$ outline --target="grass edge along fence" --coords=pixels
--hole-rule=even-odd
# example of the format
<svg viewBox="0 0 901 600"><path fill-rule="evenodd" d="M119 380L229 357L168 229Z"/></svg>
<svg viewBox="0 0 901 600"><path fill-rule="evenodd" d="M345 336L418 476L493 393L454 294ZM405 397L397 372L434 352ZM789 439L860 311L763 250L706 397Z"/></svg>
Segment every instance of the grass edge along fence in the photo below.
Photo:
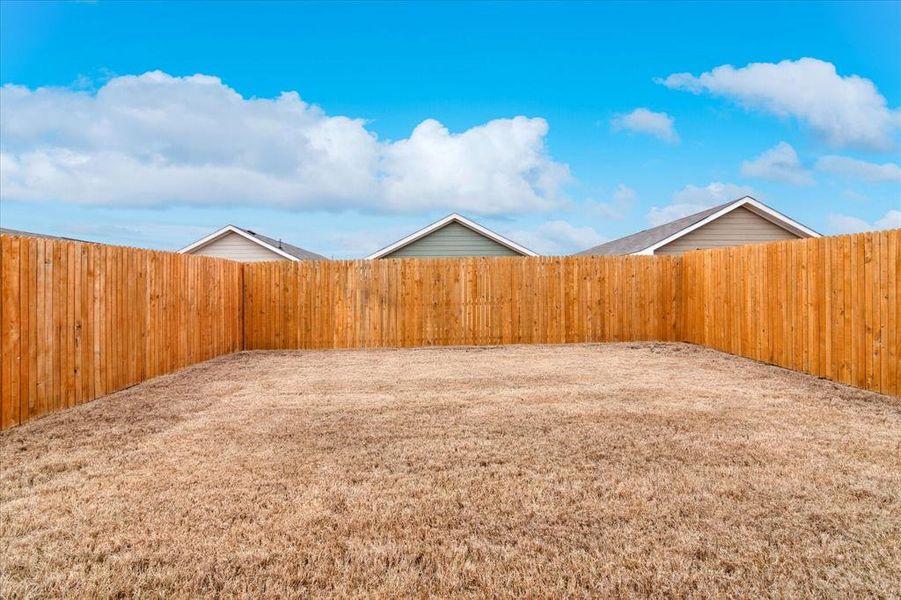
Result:
<svg viewBox="0 0 901 600"><path fill-rule="evenodd" d="M243 347L241 319L242 265L220 259L54 239L0 235L0 428L5 429L30 419L89 401L140 382Z"/></svg>
<svg viewBox="0 0 901 600"><path fill-rule="evenodd" d="M695 251L678 256L486 258L240 263L212 258L44 238L0 236L0 424L1 429L78 404L221 354L245 349L344 348L659 340L691 342L887 394L901 393L898 303L901 280L901 230Z"/></svg>
<svg viewBox="0 0 901 600"><path fill-rule="evenodd" d="M901 294L901 229L883 231L690 252L682 255L682 313L680 324L683 340L878 392L901 395L901 322L898 305Z"/></svg>

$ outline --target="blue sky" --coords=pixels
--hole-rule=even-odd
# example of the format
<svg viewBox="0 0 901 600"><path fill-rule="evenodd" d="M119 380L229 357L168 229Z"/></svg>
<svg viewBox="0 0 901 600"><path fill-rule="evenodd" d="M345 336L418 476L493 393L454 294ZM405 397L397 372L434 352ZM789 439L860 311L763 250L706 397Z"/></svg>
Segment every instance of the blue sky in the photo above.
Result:
<svg viewBox="0 0 901 600"><path fill-rule="evenodd" d="M694 4L473 4L101 3L1 3L0 8L0 221L4 226L113 243L175 249L226 223L249 227L332 257L359 257L454 210L545 253L567 253L748 193L824 234L901 225L901 3Z"/></svg>

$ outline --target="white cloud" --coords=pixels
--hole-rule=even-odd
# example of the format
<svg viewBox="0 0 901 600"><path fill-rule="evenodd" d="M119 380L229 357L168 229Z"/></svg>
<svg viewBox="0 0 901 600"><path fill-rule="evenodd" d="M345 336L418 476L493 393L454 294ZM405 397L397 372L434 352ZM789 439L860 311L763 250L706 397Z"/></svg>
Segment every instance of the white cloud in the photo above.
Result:
<svg viewBox="0 0 901 600"><path fill-rule="evenodd" d="M831 213L827 217L827 221L830 232L837 234L855 233L874 229L871 225L862 219L848 215Z"/></svg>
<svg viewBox="0 0 901 600"><path fill-rule="evenodd" d="M860 218L842 214L829 214L827 218L829 228L831 232L837 234L855 233L867 231L893 229L901 227L901 211L897 210L889 210L884 216L872 223L870 223Z"/></svg>
<svg viewBox="0 0 901 600"><path fill-rule="evenodd" d="M677 203L689 203L708 206L711 206L754 194L753 189L748 186L744 186L730 183L714 182L703 187L699 187L690 184L673 194L673 200Z"/></svg>
<svg viewBox="0 0 901 600"><path fill-rule="evenodd" d="M415 128L410 138L385 145L382 154L382 186L385 199L391 206L404 207L412 206L426 210L451 207L462 211L485 214L548 210L555 207L560 199L559 189L569 178L568 168L551 160L543 152L543 141L549 127L544 120L519 117L513 119L495 120L457 135L451 134L438 121L426 120Z"/></svg>
<svg viewBox="0 0 901 600"><path fill-rule="evenodd" d="M702 187L689 185L673 194L673 203L662 207L652 207L647 215L647 220L650 225L655 226L701 211L716 205L721 204L747 196L752 196L756 193L752 188L730 183L714 182Z"/></svg>
<svg viewBox="0 0 901 600"><path fill-rule="evenodd" d="M608 202L600 202L592 200L587 200L580 203L580 207L591 217L613 220L619 220L623 219L636 203L638 197L636 191L622 183L620 183L612 195L612 200Z"/></svg>
<svg viewBox="0 0 901 600"><path fill-rule="evenodd" d="M637 108L629 113L616 116L611 122L615 130L628 130L652 135L669 143L675 143L679 141L679 137L675 130L674 118L663 112L655 112L645 108Z"/></svg>
<svg viewBox="0 0 901 600"><path fill-rule="evenodd" d="M632 205L637 199L637 193L631 188L622 183L617 186L617 188L613 194L614 202L620 205Z"/></svg>
<svg viewBox="0 0 901 600"><path fill-rule="evenodd" d="M547 255L566 255L589 248L607 240L591 227L577 227L564 220L551 220L531 229L522 229L506 231L504 235L510 239L540 254Z"/></svg>
<svg viewBox="0 0 901 600"><path fill-rule="evenodd" d="M54 200L91 204L132 206L253 204L302 209L356 209L378 212L423 212L439 209L481 214L513 213L550 210L565 202L563 188L570 180L568 168L549 157L544 142L549 127L544 119L519 117L495 120L459 133L450 132L435 120L426 120L416 127L408 139L381 142L362 119L327 115L321 108L305 103L296 92L285 92L275 98L245 98L213 76L174 77L158 71L136 76L113 77L95 93L63 88L29 88L13 85L0 87L0 185L3 200Z"/></svg>
<svg viewBox="0 0 901 600"><path fill-rule="evenodd" d="M888 229L901 228L901 210L889 210L883 217L875 222L876 228L883 230Z"/></svg>
<svg viewBox="0 0 901 600"><path fill-rule="evenodd" d="M817 161L816 168L833 174L856 179L860 179L872 183L901 181L901 167L894 163L876 164L848 157L831 155L822 157Z"/></svg>
<svg viewBox="0 0 901 600"><path fill-rule="evenodd" d="M774 147L764 152L752 160L743 162L741 168L742 175L750 177L789 183L796 185L808 185L814 183L811 174L801 164L797 154L791 145L785 142L781 142Z"/></svg>
<svg viewBox="0 0 901 600"><path fill-rule="evenodd" d="M725 64L698 76L687 73L678 73L657 81L670 88L698 93L705 92L734 99L749 108L759 109L783 117L794 117L805 123L833 146L850 146L882 150L894 148L893 134L901 125L901 110L889 108L885 99L870 80L855 75L840 76L832 63L812 58L802 58L796 61L786 60L776 63L753 63L741 68Z"/></svg>

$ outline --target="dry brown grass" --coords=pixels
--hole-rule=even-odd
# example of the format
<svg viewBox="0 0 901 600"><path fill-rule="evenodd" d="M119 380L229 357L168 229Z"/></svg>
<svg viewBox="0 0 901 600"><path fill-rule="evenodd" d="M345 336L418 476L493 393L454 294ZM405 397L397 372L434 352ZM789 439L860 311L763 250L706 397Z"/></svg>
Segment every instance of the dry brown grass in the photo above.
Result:
<svg viewBox="0 0 901 600"><path fill-rule="evenodd" d="M600 345L358 351L252 352L223 357L0 434L0 597L176 596L525 596L594 595L676 597L743 596L897 596L901 588L901 402L702 348L677 344Z"/></svg>

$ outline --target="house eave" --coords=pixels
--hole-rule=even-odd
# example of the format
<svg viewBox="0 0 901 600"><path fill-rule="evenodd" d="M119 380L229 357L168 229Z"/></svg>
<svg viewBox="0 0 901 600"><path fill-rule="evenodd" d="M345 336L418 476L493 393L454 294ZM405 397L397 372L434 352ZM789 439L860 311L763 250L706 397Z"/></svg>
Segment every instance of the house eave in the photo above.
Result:
<svg viewBox="0 0 901 600"><path fill-rule="evenodd" d="M524 256L538 256L536 253L456 213L453 213L417 231L398 241L367 256L366 260L380 259L428 235L452 222L456 222L474 231L499 244Z"/></svg>
<svg viewBox="0 0 901 600"><path fill-rule="evenodd" d="M229 233L234 233L288 260L297 261L300 259L274 246L256 238L244 231L232 225L228 225L197 241L177 251L181 254L189 253L204 247Z"/></svg>
<svg viewBox="0 0 901 600"><path fill-rule="evenodd" d="M743 207L778 226L800 237L808 237L813 238L822 237L819 233L788 217L768 207L749 196L745 196L720 210L690 226L675 233L660 241L653 244L642 250L630 254L635 255L653 255L657 249L667 245L737 209Z"/></svg>

